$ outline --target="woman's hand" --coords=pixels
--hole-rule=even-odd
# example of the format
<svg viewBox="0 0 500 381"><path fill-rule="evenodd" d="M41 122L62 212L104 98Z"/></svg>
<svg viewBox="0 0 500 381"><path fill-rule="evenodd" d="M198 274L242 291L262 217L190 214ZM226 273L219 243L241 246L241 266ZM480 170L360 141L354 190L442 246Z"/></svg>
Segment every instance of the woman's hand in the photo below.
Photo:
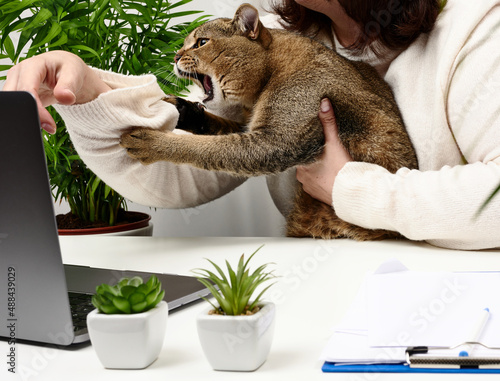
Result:
<svg viewBox="0 0 500 381"><path fill-rule="evenodd" d="M68 105L85 103L95 99L99 94L111 90L79 57L69 52L57 51L51 51L25 60L10 69L3 90L8 91L27 91L34 95L37 102L39 115L42 128L50 133L54 133L56 129L56 124L45 107L56 103Z"/></svg>
<svg viewBox="0 0 500 381"><path fill-rule="evenodd" d="M325 137L325 147L323 153L318 161L310 165L297 167L297 179L303 186L304 191L313 197L329 205L332 205L332 191L336 176L346 163L353 160L339 139L337 126L332 106L328 99L322 99L319 116L323 126Z"/></svg>

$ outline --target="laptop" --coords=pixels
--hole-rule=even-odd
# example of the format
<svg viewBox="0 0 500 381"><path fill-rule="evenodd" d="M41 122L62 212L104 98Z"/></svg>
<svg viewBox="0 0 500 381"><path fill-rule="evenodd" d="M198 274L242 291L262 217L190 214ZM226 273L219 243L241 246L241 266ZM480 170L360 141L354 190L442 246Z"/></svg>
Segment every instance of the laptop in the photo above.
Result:
<svg viewBox="0 0 500 381"><path fill-rule="evenodd" d="M146 282L151 273L63 265L54 213L54 203L50 189L38 113L34 97L26 92L0 92L0 336L5 340L23 340L64 346L89 341L85 321L86 314L94 308L89 301L97 285L137 275L142 276ZM156 274L162 283L170 311L209 295L209 291L193 277L170 274ZM73 323L79 312L84 313L79 322ZM81 299L83 303L73 301Z"/></svg>

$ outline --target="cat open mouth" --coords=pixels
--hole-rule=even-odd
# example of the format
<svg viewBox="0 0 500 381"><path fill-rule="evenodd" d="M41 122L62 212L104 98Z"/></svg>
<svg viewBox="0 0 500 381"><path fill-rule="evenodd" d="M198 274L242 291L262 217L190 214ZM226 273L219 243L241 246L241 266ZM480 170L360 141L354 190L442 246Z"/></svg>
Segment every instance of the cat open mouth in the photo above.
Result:
<svg viewBox="0 0 500 381"><path fill-rule="evenodd" d="M204 102L211 101L214 97L214 95L213 84L210 76L206 75L198 75L198 79L202 85L203 90L204 89L205 93L208 97L204 99Z"/></svg>
<svg viewBox="0 0 500 381"><path fill-rule="evenodd" d="M194 81L198 86L202 88L207 96L203 101L204 102L211 101L214 97L214 92L212 80L210 76L208 75L197 73L191 73L183 71L178 68L177 69L180 76L188 78Z"/></svg>

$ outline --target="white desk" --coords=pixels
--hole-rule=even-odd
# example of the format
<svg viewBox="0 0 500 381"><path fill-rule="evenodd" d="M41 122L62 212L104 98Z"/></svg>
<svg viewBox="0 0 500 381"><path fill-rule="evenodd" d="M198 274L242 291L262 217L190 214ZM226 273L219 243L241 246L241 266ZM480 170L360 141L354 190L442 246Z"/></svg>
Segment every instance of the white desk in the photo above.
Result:
<svg viewBox="0 0 500 381"><path fill-rule="evenodd" d="M197 336L195 318L206 305L204 301L169 315L164 346L159 358L148 369L137 371L107 370L102 367L90 345L77 349L66 349L18 344L18 373L13 378L7 371L3 355L0 367L0 379L48 381L66 380L216 380L253 379L264 380L378 380L423 379L417 374L326 374L321 372L321 363L318 358L330 335L332 326L339 322L352 300L366 272L375 270L383 261L396 257L412 270L500 270L500 251L467 252L438 249L425 244L402 241L389 241L360 243L348 240L325 241L308 239L270 238L180 238L118 237L61 237L64 263L149 271L168 272L190 275L192 268L210 266L203 258L209 258L220 264L226 258L234 264L242 253L249 255L261 244L266 244L254 258L254 265L273 261L280 281L270 291L269 298L277 304L277 317L275 335L271 352L265 364L255 372L247 373L219 372L213 371L204 357ZM466 375L424 375L425 379L472 380Z"/></svg>

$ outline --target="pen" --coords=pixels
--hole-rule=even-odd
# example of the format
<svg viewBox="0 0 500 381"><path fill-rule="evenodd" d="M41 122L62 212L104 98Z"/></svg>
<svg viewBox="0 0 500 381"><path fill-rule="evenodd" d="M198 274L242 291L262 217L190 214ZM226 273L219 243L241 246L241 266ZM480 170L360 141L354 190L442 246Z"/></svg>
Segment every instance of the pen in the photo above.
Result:
<svg viewBox="0 0 500 381"><path fill-rule="evenodd" d="M468 357L472 353L472 349L473 343L478 342L479 339L490 316L490 312L489 308L483 309L479 318L473 330L471 331L469 339L466 342L466 346L459 354L460 357Z"/></svg>

